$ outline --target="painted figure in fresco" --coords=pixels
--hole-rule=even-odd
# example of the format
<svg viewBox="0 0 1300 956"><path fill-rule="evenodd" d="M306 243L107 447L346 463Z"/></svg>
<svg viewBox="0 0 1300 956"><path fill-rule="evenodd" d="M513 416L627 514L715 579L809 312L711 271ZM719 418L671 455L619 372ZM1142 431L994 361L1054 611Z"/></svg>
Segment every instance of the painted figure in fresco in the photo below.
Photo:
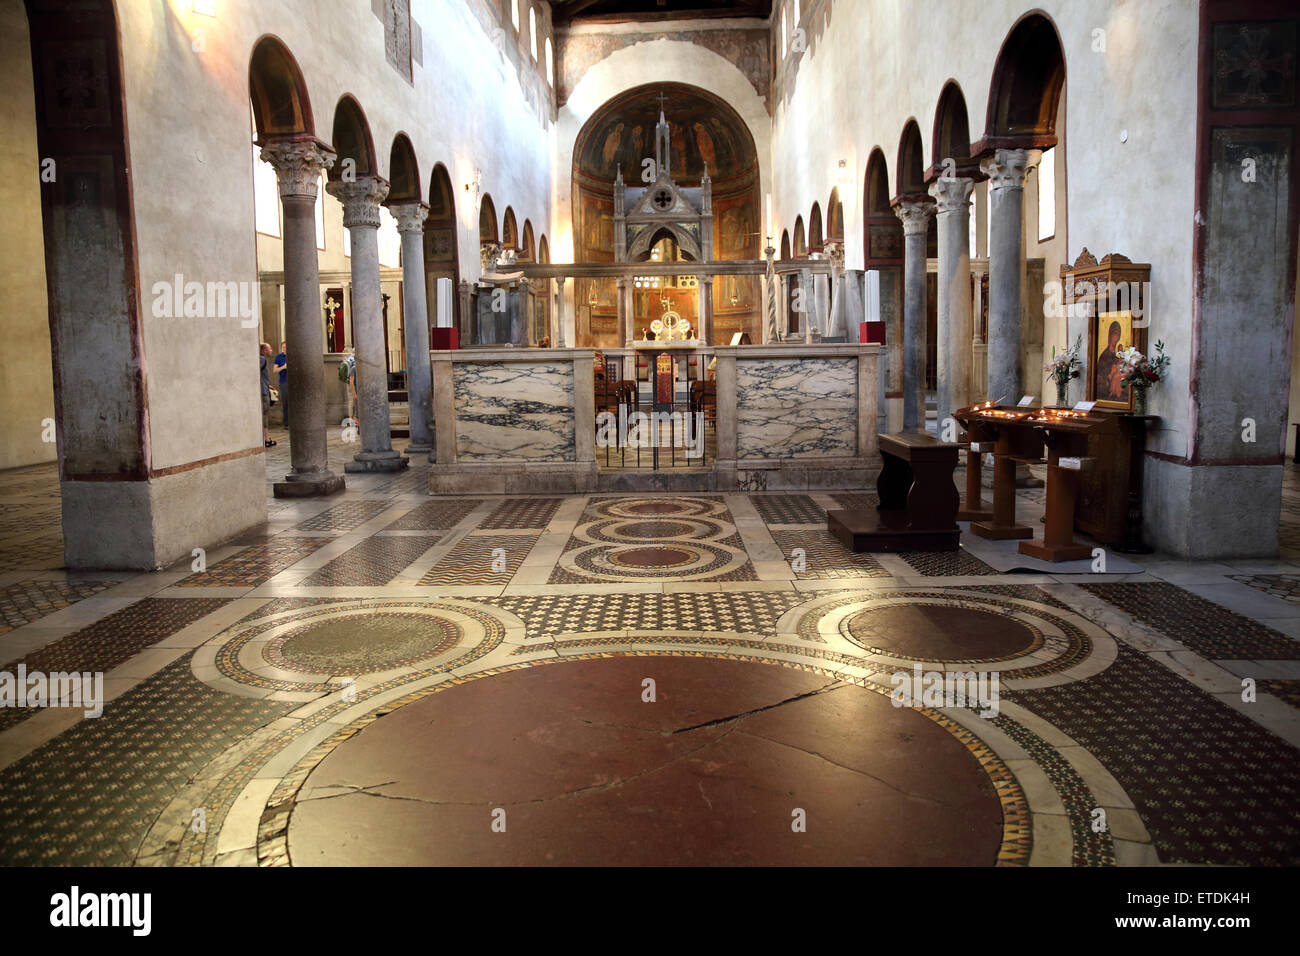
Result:
<svg viewBox="0 0 1300 956"><path fill-rule="evenodd" d="M622 141L622 137L625 124L620 121L606 137L602 149L602 156L604 167L610 167L618 153Z"/></svg>
<svg viewBox="0 0 1300 956"><path fill-rule="evenodd" d="M709 169L713 171L717 170L716 154L713 140L703 123L695 122L693 126L697 146L699 149L702 160L707 164Z"/></svg>

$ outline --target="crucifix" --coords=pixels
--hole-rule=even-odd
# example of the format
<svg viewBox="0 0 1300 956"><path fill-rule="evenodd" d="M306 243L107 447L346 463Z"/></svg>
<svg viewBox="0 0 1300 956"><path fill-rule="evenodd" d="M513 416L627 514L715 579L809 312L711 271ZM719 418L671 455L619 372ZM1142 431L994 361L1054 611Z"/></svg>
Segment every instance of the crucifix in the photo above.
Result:
<svg viewBox="0 0 1300 956"><path fill-rule="evenodd" d="M332 296L328 296L325 303L326 313L326 336L328 348L332 349L334 341L335 315L340 305Z"/></svg>

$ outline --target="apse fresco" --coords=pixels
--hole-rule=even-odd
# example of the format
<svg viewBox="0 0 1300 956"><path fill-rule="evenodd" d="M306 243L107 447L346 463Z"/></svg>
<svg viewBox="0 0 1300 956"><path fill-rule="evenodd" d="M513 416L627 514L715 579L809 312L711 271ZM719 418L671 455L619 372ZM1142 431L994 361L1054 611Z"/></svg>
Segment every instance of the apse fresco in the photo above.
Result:
<svg viewBox="0 0 1300 956"><path fill-rule="evenodd" d="M682 186L698 186L706 162L713 181L732 178L756 169L756 151L748 130L723 101L680 84L658 84L636 89L606 104L585 130L577 154L580 170L593 177L612 181L620 164L627 183L639 183L643 159L654 156L654 134L660 111L659 94L663 94L663 109L670 126L671 176Z"/></svg>
<svg viewBox="0 0 1300 956"><path fill-rule="evenodd" d="M614 261L613 181L620 166L628 186L641 186L642 160L654 157L654 137L661 106L670 126L670 175L681 187L698 187L706 161L712 183L714 226L713 257L719 260L744 260L761 258L760 215L757 155L748 127L728 104L702 90L681 84L648 84L616 97L595 112L575 144L574 201L578 257L587 262ZM757 338L761 292L756 278L720 276L714 288L714 341L728 341L733 331L746 331ZM618 344L615 302L598 302L578 311L578 344L605 346ZM634 328L638 330L659 311L647 297L634 301ZM699 314L694 303L682 313ZM694 302L699 293L692 291L688 297Z"/></svg>

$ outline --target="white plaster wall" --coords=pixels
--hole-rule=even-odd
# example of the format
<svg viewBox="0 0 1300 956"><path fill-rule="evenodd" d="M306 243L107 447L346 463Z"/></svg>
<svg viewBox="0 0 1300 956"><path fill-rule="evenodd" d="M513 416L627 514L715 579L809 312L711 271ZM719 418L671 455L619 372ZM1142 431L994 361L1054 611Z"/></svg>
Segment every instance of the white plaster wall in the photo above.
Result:
<svg viewBox="0 0 1300 956"><path fill-rule="evenodd" d="M385 61L383 28L368 2L330 2L327 17L317 0L277 0L218 4L216 18L193 14L184 0L118 4L142 289L152 468L166 468L256 446L260 436L255 329L242 329L238 320L153 318L150 309L152 283L180 272L189 280L257 282L248 80L249 57L259 36L273 33L291 50L303 73L319 139L329 142L335 105L344 93L355 95L369 121L381 175L388 176L390 144L398 131L406 132L415 148L424 192L435 161L447 164L457 191L462 277L478 275L477 214L462 187L478 168L500 211L512 204L520 221L530 217L538 234L550 234L550 167L547 129L528 107L514 70L500 66L499 54L468 8L457 0L413 0L412 13L423 35L423 65L413 65L414 85L403 80ZM203 52L193 50L193 30L203 30Z"/></svg>
<svg viewBox="0 0 1300 956"><path fill-rule="evenodd" d="M697 44L671 39L674 23L659 24L669 38L643 42L622 48L590 67L559 111L555 131L554 189L550 221L556 225L550 238L552 263L573 262L572 168L576 138L591 115L610 99L627 90L654 82L677 82L696 86L725 100L743 120L754 140L759 163L760 217L763 213L763 197L771 188L771 156L772 126L764 102L741 71L726 59ZM566 342L574 343L574 282L566 282Z"/></svg>
<svg viewBox="0 0 1300 956"><path fill-rule="evenodd" d="M829 25L802 62L789 106L777 105L773 121L771 162L777 236L839 184L837 163L846 158L853 170L852 203L845 202L847 266L862 266L862 190L867 158L876 145L886 154L893 194L899 138L909 117L918 120L928 165L936 102L946 80L955 78L964 92L973 140L981 139L994 66L1002 42L1021 15L1036 8L1054 20L1064 50L1070 107L1065 116L1065 165L1057 186L1069 188L1066 215L1058 213L1057 236L1068 230L1069 260L1085 245L1099 257L1113 250L1152 264L1154 307L1150 340L1163 339L1174 361L1168 381L1152 395L1150 411L1164 419L1148 448L1182 457L1188 450L1190 331L1194 198L1198 6L1185 0L1045 0L1036 4L1015 0L835 0ZM1094 29L1106 30L1106 53L1092 52Z"/></svg>
<svg viewBox="0 0 1300 956"><path fill-rule="evenodd" d="M0 7L0 88L9 94L0 99L0 167L8 172L0 180L0 209L4 210L5 225L0 231L0 288L5 289L4 339L0 354L0 408L4 408L4 424L0 428L0 469L50 461L56 458L57 444L42 441L42 420L54 417L53 385L43 245L39 163L29 36L25 12L19 0L6 0Z"/></svg>

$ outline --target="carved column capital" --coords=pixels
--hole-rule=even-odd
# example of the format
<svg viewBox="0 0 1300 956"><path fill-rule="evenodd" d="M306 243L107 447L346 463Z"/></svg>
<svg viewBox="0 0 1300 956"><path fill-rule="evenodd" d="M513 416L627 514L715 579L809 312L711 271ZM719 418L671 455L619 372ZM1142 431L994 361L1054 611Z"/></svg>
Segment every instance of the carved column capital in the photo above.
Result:
<svg viewBox="0 0 1300 956"><path fill-rule="evenodd" d="M352 181L332 181L327 183L326 188L327 192L341 201L344 208L343 224L345 228L378 228L380 224L380 206L388 192L389 184L378 177L364 176Z"/></svg>
<svg viewBox="0 0 1300 956"><path fill-rule="evenodd" d="M424 225L429 213L428 205L419 201L410 201L390 205L389 208L395 219L399 233L422 232Z"/></svg>
<svg viewBox="0 0 1300 956"><path fill-rule="evenodd" d="M1039 154L1038 150L1014 149L997 149L992 157L987 157L981 161L981 169L989 178L989 189L1022 189L1028 168L1034 164Z"/></svg>
<svg viewBox="0 0 1300 956"><path fill-rule="evenodd" d="M305 199L314 202L318 194L318 183L321 172L331 168L337 155L312 139L298 138L272 138L260 146L260 158L271 165L276 172L281 199Z"/></svg>
<svg viewBox="0 0 1300 956"><path fill-rule="evenodd" d="M940 177L929 186L930 195L936 200L938 214L954 212L963 212L969 209L971 203L970 199L975 182L969 178L959 177L946 178Z"/></svg>
<svg viewBox="0 0 1300 956"><path fill-rule="evenodd" d="M928 226L929 221L935 210L935 204L929 201L919 200L903 200L897 202L893 207L896 215L902 222L905 236L924 235Z"/></svg>
<svg viewBox="0 0 1300 956"><path fill-rule="evenodd" d="M838 272L843 270L845 257L844 252L844 243L835 240L825 242L823 248L826 255L831 263L833 272Z"/></svg>

